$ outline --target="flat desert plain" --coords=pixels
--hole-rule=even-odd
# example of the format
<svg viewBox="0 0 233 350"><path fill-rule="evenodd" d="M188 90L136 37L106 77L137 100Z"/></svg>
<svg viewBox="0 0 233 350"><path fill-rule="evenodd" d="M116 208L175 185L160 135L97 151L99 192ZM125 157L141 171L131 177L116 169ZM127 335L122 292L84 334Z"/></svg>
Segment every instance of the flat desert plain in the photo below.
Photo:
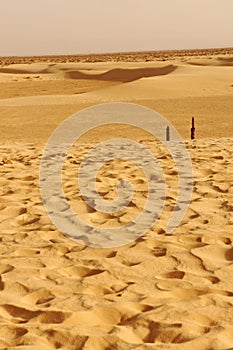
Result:
<svg viewBox="0 0 233 350"><path fill-rule="evenodd" d="M233 49L211 50L153 53L137 53L105 55L16 58L0 58L0 65L0 329L0 349L141 350L149 349L182 350L233 350L233 163ZM81 137L67 155L62 174L64 193L74 211L89 224L107 229L124 225L135 219L144 208L148 184L145 175L137 165L118 159L103 164L98 175L97 188L103 199L110 202L115 198L117 181L123 176L133 184L134 196L128 207L118 213L100 213L87 205L80 194L77 182L77 171L86 154L100 142L116 137L126 137L142 144L155 154L163 169L167 185L166 202L160 218L146 234L129 244L113 248L94 248L77 242L62 234L54 225L45 211L40 194L39 177L40 162L44 146L52 133L66 118L87 107L108 102L129 102L151 108L165 117L180 133L190 154L193 168L193 193L189 207L180 225L170 234L166 234L166 225L176 203L178 178L175 165L167 150L150 134L140 129L122 124L95 128ZM196 139L190 140L191 117L195 117Z"/></svg>

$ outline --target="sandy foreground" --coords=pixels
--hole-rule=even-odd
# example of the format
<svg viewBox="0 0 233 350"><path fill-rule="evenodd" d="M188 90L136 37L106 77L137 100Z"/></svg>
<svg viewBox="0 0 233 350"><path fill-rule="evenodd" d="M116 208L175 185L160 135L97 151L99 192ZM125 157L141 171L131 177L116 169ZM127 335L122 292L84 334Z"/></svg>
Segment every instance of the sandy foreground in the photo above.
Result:
<svg viewBox="0 0 233 350"><path fill-rule="evenodd" d="M171 56L146 62L145 57L139 54L132 59L123 55L117 60L110 57L102 62L63 62L39 60L10 64L3 62L0 68L0 248L0 349L82 349L86 350L161 349L229 350L233 348L233 178L233 55L207 52L203 55ZM193 194L189 208L181 224L169 235L165 232L167 222L176 203L178 178L174 162L164 147L159 147L153 137L144 131L122 125L97 128L84 135L66 157L63 170L63 189L71 207L81 219L92 225L108 228L125 225L137 217L143 209L147 194L147 183L144 173L134 164L117 159L104 165L98 175L97 190L106 201L116 198L116 185L122 174L132 183L135 193L130 205L119 213L102 213L94 210L84 202L77 186L76 175L81 162L87 153L101 141L121 136L138 141L153 152L163 168L168 189L165 206L160 218L147 234L132 243L116 248L92 248L78 243L58 231L49 218L42 203L39 185L39 167L43 149L50 135L63 120L86 107L107 102L132 102L151 108L160 113L172 123L184 139L193 163ZM196 140L189 141L192 115L196 122Z"/></svg>

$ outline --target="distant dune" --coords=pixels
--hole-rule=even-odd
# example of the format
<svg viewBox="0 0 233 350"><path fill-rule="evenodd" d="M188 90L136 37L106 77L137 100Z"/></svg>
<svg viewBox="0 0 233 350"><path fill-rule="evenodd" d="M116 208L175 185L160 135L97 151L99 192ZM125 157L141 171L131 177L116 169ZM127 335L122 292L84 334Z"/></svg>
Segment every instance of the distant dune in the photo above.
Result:
<svg viewBox="0 0 233 350"><path fill-rule="evenodd" d="M233 65L233 57L218 57L216 58L208 58L210 59L201 58L193 60L188 61L188 63L192 65L207 66L221 66L219 67L227 66L232 67Z"/></svg>
<svg viewBox="0 0 233 350"><path fill-rule="evenodd" d="M165 75L170 73L174 71L177 67L173 65L167 65L169 66L150 68L127 69L114 69L101 74L87 74L77 71L70 71L65 74L65 78L70 79L86 79L95 80L100 79L98 80L112 81L129 82L143 78L156 76Z"/></svg>
<svg viewBox="0 0 233 350"><path fill-rule="evenodd" d="M2 126L0 130L1 140L35 140L44 142L60 122L72 114L85 107L95 104L109 102L130 102L142 104L156 110L173 123L184 138L190 138L190 117L195 115L197 122L197 137L213 137L232 136L233 125L232 110L233 89L232 72L233 55L212 56L207 52L206 56L197 56L195 61L193 57L187 56L175 59L173 54L166 58L167 62L163 62L159 59L151 62L143 62L141 54L135 55L131 62L113 61L92 63L88 62L77 63L73 62L63 63L47 62L37 62L37 57L35 63L15 64L0 68L0 107ZM124 54L122 60L127 59ZM21 123L16 122L21 119ZM10 132L6 133L7 128ZM31 130L33 124L33 133Z"/></svg>

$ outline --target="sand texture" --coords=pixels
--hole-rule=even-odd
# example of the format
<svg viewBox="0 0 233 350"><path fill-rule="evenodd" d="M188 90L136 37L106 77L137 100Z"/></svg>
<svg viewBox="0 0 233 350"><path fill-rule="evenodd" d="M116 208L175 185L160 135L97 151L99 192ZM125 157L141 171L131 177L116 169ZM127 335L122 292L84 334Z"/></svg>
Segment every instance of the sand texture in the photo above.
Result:
<svg viewBox="0 0 233 350"><path fill-rule="evenodd" d="M134 61L126 54L96 62L90 56L90 62L48 62L42 58L7 65L7 59L0 69L0 321L0 349L137 350L149 349L182 350L229 350L233 348L233 163L233 55L228 53L216 54L204 50L200 55L167 55L165 63L159 58L147 61L144 56L136 55ZM141 130L122 125L96 129L83 136L67 155L63 169L63 190L70 205L81 219L98 227L119 227L133 220L139 215L145 204L147 185L143 172L134 164L117 159L104 165L98 175L97 190L106 201L116 198L116 184L122 174L133 184L134 196L128 207L117 213L102 213L94 210L84 202L77 185L77 170L88 151L101 141L121 136L138 141L154 153L163 167L168 188L166 202L160 219L147 233L136 241L118 248L92 248L78 243L58 231L46 213L40 194L39 181L39 168L44 145L54 129L69 116L81 109L102 102L133 102L152 108L168 119L177 129L184 139L193 163L193 193L190 205L182 222L170 235L165 233L166 225L177 199L177 172L173 161L164 147L158 146L152 136ZM196 122L196 140L190 141L190 123L193 115Z"/></svg>

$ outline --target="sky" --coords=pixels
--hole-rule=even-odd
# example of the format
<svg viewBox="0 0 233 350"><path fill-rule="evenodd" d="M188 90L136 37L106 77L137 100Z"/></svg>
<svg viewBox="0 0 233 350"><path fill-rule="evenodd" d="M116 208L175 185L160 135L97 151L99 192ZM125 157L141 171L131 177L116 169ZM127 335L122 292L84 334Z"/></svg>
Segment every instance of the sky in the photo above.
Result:
<svg viewBox="0 0 233 350"><path fill-rule="evenodd" d="M233 0L39 0L0 0L0 56L11 56L73 54L103 53L133 51L149 51L173 49L186 49L226 47L233 47Z"/></svg>

